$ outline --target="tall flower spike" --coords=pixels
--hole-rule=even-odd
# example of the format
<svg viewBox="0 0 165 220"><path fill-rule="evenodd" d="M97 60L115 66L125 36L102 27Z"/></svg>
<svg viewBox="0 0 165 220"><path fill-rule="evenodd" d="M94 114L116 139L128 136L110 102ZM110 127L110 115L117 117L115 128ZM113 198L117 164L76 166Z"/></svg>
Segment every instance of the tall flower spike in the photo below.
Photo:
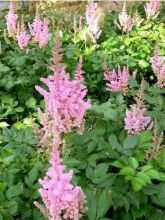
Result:
<svg viewBox="0 0 165 220"><path fill-rule="evenodd" d="M147 2L144 8L146 13L147 20L152 20L156 18L158 16L161 5L161 1L159 0L152 0L148 2Z"/></svg>
<svg viewBox="0 0 165 220"><path fill-rule="evenodd" d="M97 3L94 3L94 0L90 0L89 2L88 0L88 3L86 11L86 21L88 26L87 29L87 33L91 38L93 43L96 43L97 39L99 39L100 36L102 31L101 31L99 23L101 16L101 11L100 13L98 7Z"/></svg>
<svg viewBox="0 0 165 220"><path fill-rule="evenodd" d="M114 68L111 72L106 66L104 73L104 80L108 81L108 83L106 83L107 89L108 91L115 92L123 92L125 95L128 92L129 88L129 72L128 67L124 67L122 71L121 70L120 66L118 66L118 74ZM136 72L135 70L132 74L133 77L136 78Z"/></svg>
<svg viewBox="0 0 165 220"><path fill-rule="evenodd" d="M158 81L158 85L161 87L165 87L165 61L164 57L160 55L159 48L155 48L154 53L154 55L151 61L151 65L154 73L156 76Z"/></svg>
<svg viewBox="0 0 165 220"><path fill-rule="evenodd" d="M123 7L123 8L119 15L119 24L116 20L115 23L120 30L124 33L128 33L131 32L134 25L134 21L131 17L131 16L127 14L125 7L125 3Z"/></svg>
<svg viewBox="0 0 165 220"><path fill-rule="evenodd" d="M16 13L15 12L13 3L10 3L9 7L9 11L8 13L5 17L6 19L7 29L9 36L10 37L15 37L17 29L17 23L18 17Z"/></svg>
<svg viewBox="0 0 165 220"><path fill-rule="evenodd" d="M39 93L44 96L46 105L45 113L42 114L46 116L46 120L52 123L45 122L44 127L49 124L55 128L59 133L71 131L72 128L78 128L82 127L84 117L86 110L90 108L90 103L84 100L85 96L86 96L87 92L86 86L82 85L83 81L81 66L82 66L82 61L80 57L80 62L75 75L75 79L71 81L70 78L70 74L65 72L64 67L58 62L61 60L61 56L59 53L59 48L60 42L58 32L57 33L56 44L55 49L58 49L54 53L53 60L54 64L50 67L53 72L55 74L46 78L41 78L41 81L45 83L48 88L48 92L37 85L36 88ZM49 130L46 136L50 135ZM44 129L46 133L47 129Z"/></svg>
<svg viewBox="0 0 165 220"><path fill-rule="evenodd" d="M26 33L25 25L22 17L22 21L20 26L19 22L17 28L17 33L16 37L18 44L21 49L25 49L27 46L30 40L31 36L27 34Z"/></svg>
<svg viewBox="0 0 165 220"><path fill-rule="evenodd" d="M50 38L49 28L48 27L49 23L48 19L41 20L39 13L39 9L37 6L36 10L36 14L34 22L31 24L29 26L30 31L33 38L33 41L38 43L40 48L44 48L48 42Z"/></svg>
<svg viewBox="0 0 165 220"><path fill-rule="evenodd" d="M139 93L137 97L135 98L136 104L134 104L130 106L131 108L130 110L126 110L126 116L124 120L125 122L125 129L126 129L128 134L137 134L141 132L143 130L151 128L151 125L150 127L148 126L152 124L151 123L151 118L144 115L146 111L147 110L145 104L144 106L143 97L143 86L144 88L143 82L144 84L143 79L142 81Z"/></svg>

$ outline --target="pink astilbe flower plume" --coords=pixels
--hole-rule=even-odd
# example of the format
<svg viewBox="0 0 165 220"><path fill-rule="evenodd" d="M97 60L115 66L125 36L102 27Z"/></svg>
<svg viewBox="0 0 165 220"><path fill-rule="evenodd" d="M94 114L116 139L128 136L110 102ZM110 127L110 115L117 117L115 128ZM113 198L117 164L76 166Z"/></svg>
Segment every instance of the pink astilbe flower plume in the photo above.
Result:
<svg viewBox="0 0 165 220"><path fill-rule="evenodd" d="M126 129L128 134L137 134L141 132L143 130L151 128L151 118L146 116L145 115L146 109L147 111L146 107L143 102L143 89L144 91L143 85L144 87L143 82L142 82L140 90L139 95L135 98L136 104L134 104L130 106L131 108L130 110L126 110L126 116L124 120L125 122L125 129Z"/></svg>
<svg viewBox="0 0 165 220"><path fill-rule="evenodd" d="M83 120L86 110L90 108L90 103L84 100L87 93L86 87L82 84L83 78L81 68L81 58L75 77L75 79L71 81L70 78L70 74L65 72L64 68L59 62L61 58L58 51L54 53L53 59L54 65L51 66L51 70L55 73L47 78L41 78L41 81L45 83L50 90L47 91L38 86L36 86L37 91L42 95L43 95L45 99L46 105L45 113L49 119L53 120L53 124L60 133L65 132L69 132L73 128L79 128L82 126ZM55 48L58 48L57 44ZM59 44L58 39L57 42Z"/></svg>
<svg viewBox="0 0 165 220"><path fill-rule="evenodd" d="M144 8L146 13L147 20L152 20L156 18L158 16L161 5L161 1L159 0L152 0L148 2L147 2Z"/></svg>
<svg viewBox="0 0 165 220"><path fill-rule="evenodd" d="M6 19L7 29L9 36L10 37L15 37L17 29L17 23L18 17L16 13L15 12L13 3L10 3L9 7L9 11L8 13L5 17Z"/></svg>
<svg viewBox="0 0 165 220"><path fill-rule="evenodd" d="M75 187L70 183L73 175L72 171L66 173L66 167L62 163L60 156L61 133L70 131L73 128L78 128L78 131L83 125L85 112L90 107L90 103L85 101L84 98L86 95L87 91L86 87L82 84L83 80L82 69L82 58L81 58L75 74L75 79L71 81L69 73L66 73L64 67L61 63L59 29L56 36L56 42L55 51L53 57L53 64L51 68L53 75L46 78L41 78L41 81L47 85L48 91L38 86L36 86L37 91L44 96L46 106L44 113L40 110L38 111L42 127L39 131L35 130L35 134L41 139L39 143L42 148L48 147L52 147L52 153L50 163L51 165L47 172L45 178L38 181L42 186L39 190L39 192L45 205L45 207L35 202L36 207L50 220L59 220L66 219L79 220L86 210L84 207L85 203L85 196L81 188L77 186Z"/></svg>
<svg viewBox="0 0 165 220"><path fill-rule="evenodd" d="M107 86L107 90L113 92L123 92L125 95L128 92L129 88L129 78L130 76L128 67L124 67L122 71L119 65L118 68L118 74L114 68L111 72L106 65L104 73L104 80L106 80L107 81L106 86ZM133 77L136 78L136 72L135 70L132 74Z"/></svg>
<svg viewBox="0 0 165 220"><path fill-rule="evenodd" d="M77 186L75 188L70 182L72 178L73 174L73 172L72 171L66 172L66 167L60 163L63 161L60 158L60 154L58 150L53 150L52 155L50 162L51 166L48 170L44 179L40 179L39 182L42 186L42 187L39 191L44 202L47 210L49 210L49 219L52 220L57 220L68 219L79 220L81 216L85 213L86 209L84 207L85 200L85 196L81 188Z"/></svg>
<svg viewBox="0 0 165 220"><path fill-rule="evenodd" d="M31 37L30 35L26 33L25 25L23 20L23 18L20 26L19 22L17 28L17 33L16 37L18 44L21 49L25 49L27 46L29 42Z"/></svg>
<svg viewBox="0 0 165 220"><path fill-rule="evenodd" d="M41 20L39 13L39 9L37 6L36 10L36 14L34 22L31 24L29 26L30 31L33 38L33 41L39 44L40 49L41 48L45 47L48 42L50 38L49 27L48 28L49 23L48 19L44 18L44 20Z"/></svg>
<svg viewBox="0 0 165 220"><path fill-rule="evenodd" d="M165 59L164 57L160 55L159 48L155 48L154 53L154 55L151 61L151 65L154 73L156 76L158 81L158 85L161 87L165 87Z"/></svg>

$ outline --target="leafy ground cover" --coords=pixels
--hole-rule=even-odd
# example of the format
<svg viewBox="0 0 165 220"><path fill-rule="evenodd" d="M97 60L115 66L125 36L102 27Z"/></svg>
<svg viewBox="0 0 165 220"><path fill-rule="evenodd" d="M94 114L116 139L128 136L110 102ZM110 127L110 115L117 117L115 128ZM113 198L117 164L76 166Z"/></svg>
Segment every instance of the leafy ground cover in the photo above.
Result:
<svg viewBox="0 0 165 220"><path fill-rule="evenodd" d="M58 220L62 219L107 220L165 220L165 154L164 143L165 119L165 67L164 58L165 54L164 41L165 32L164 21L164 3L157 1L133 6L130 11L126 10L127 3L121 12L104 12L91 0L87 5L85 12L71 17L61 15L57 12L41 10L37 7L35 16L27 8L15 10L11 3L9 10L4 10L0 25L0 130L0 219L4 220L17 219L47 219Z"/></svg>

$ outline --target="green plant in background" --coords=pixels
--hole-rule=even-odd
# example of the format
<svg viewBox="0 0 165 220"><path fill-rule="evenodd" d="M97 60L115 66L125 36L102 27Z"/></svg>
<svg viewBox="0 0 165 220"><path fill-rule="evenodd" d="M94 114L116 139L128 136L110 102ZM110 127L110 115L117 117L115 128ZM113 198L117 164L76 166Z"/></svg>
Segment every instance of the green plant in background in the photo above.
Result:
<svg viewBox="0 0 165 220"><path fill-rule="evenodd" d="M38 190L39 186L38 182L38 178L42 176L46 167L47 161L47 157L46 153L43 155L37 153L36 145L37 141L34 137L33 133L31 128L26 127L23 129L18 129L14 127L8 129L4 129L0 136L0 219L7 220L15 218L24 219L44 219L40 214L35 208L33 204L34 200L38 200L39 198Z"/></svg>

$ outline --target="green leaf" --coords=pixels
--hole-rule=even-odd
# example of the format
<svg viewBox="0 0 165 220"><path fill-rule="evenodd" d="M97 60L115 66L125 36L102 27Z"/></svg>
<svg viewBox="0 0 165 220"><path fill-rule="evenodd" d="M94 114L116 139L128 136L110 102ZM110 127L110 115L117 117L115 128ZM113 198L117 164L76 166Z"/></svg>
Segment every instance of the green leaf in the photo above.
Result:
<svg viewBox="0 0 165 220"><path fill-rule="evenodd" d="M23 193L23 184L21 183L16 184L18 185L12 185L7 191L6 195L9 200L10 198L18 196Z"/></svg>
<svg viewBox="0 0 165 220"><path fill-rule="evenodd" d="M151 184L151 180L147 174L141 171L142 172L138 172L137 175L137 177L141 178L146 184Z"/></svg>
<svg viewBox="0 0 165 220"><path fill-rule="evenodd" d="M151 179L155 179L159 180L160 178L158 171L157 171L153 169L149 170L145 172Z"/></svg>
<svg viewBox="0 0 165 220"><path fill-rule="evenodd" d="M0 128L4 128L9 126L9 124L5 122L0 122Z"/></svg>
<svg viewBox="0 0 165 220"><path fill-rule="evenodd" d="M141 68L145 68L149 66L149 63L144 60L140 60L138 63Z"/></svg>
<svg viewBox="0 0 165 220"><path fill-rule="evenodd" d="M104 112L104 118L107 120L117 121L117 115L118 115L116 110L108 108L108 110L107 108Z"/></svg>
<svg viewBox="0 0 165 220"><path fill-rule="evenodd" d="M88 208L87 215L89 219L90 220L96 220L97 208L97 201L95 196L92 192L88 191L86 192L87 200L87 206Z"/></svg>
<svg viewBox="0 0 165 220"><path fill-rule="evenodd" d="M35 109L36 107L36 101L32 96L30 99L26 101L26 106L30 108Z"/></svg>
<svg viewBox="0 0 165 220"><path fill-rule="evenodd" d="M38 171L37 167L33 167L35 168L32 168L28 174L29 179L31 183L32 185L37 178L38 176Z"/></svg>
<svg viewBox="0 0 165 220"><path fill-rule="evenodd" d="M139 165L138 160L137 162L136 158L132 157L130 159L130 163L134 169L138 169L137 168Z"/></svg>
<svg viewBox="0 0 165 220"><path fill-rule="evenodd" d="M102 218L100 217L104 217L104 216L107 212L111 206L112 204L112 199L111 192L109 191L104 190L101 195L97 206L97 219Z"/></svg>
<svg viewBox="0 0 165 220"><path fill-rule="evenodd" d="M124 166L120 161L116 161L112 163L112 166L119 168L123 168Z"/></svg>
<svg viewBox="0 0 165 220"><path fill-rule="evenodd" d="M136 172L132 167L125 167L121 169L120 174L123 175L127 175L134 176Z"/></svg>
<svg viewBox="0 0 165 220"><path fill-rule="evenodd" d="M137 178L135 178L131 180L132 187L134 192L136 192L142 189L143 185L143 182L139 181L139 179Z"/></svg>
<svg viewBox="0 0 165 220"><path fill-rule="evenodd" d="M109 142L110 147L115 150L115 149L119 151L121 151L121 146L118 142L117 137L112 133L109 138L108 140Z"/></svg>
<svg viewBox="0 0 165 220"><path fill-rule="evenodd" d="M133 136L129 136L124 140L123 147L125 149L131 149L136 147L137 145L137 135L131 135Z"/></svg>

